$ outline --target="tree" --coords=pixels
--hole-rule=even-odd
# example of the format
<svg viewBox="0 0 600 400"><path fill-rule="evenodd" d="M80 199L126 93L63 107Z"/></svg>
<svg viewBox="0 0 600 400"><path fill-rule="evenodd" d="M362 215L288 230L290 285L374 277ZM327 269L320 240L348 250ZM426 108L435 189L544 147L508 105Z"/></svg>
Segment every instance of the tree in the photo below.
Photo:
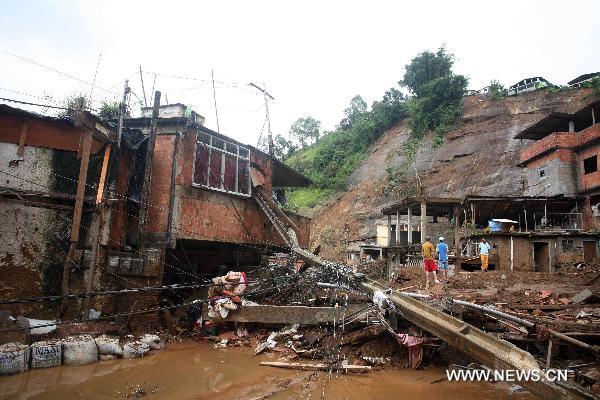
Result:
<svg viewBox="0 0 600 400"><path fill-rule="evenodd" d="M98 116L103 119L114 119L118 118L119 114L120 102L115 100L116 101L107 101L102 101Z"/></svg>
<svg viewBox="0 0 600 400"><path fill-rule="evenodd" d="M469 80L464 76L454 74L452 70L454 62L454 56L446 52L445 48L441 47L436 53L428 51L422 52L412 59L410 64L406 65L406 72L403 79L399 83L407 88L414 96L407 101L407 106L409 117L409 125L413 137L418 138L422 137L427 130L434 130L436 134L434 145L441 144L444 134L455 124L462 113L462 100Z"/></svg>
<svg viewBox="0 0 600 400"><path fill-rule="evenodd" d="M507 96L508 92L506 88L498 81L496 80L492 80L488 88L488 92L492 100L499 100L503 99Z"/></svg>
<svg viewBox="0 0 600 400"><path fill-rule="evenodd" d="M300 146L298 147L303 148L313 143L318 142L320 136L320 132L321 122L312 117L308 116L306 117L297 119L292 125L289 132L291 137L297 140Z"/></svg>
<svg viewBox="0 0 600 400"><path fill-rule="evenodd" d="M352 98L350 102L350 106L344 110L345 118L340 121L339 128L343 130L347 130L351 129L354 123L363 116L367 111L367 102L359 95L357 95Z"/></svg>
<svg viewBox="0 0 600 400"><path fill-rule="evenodd" d="M278 134L273 138L273 152L275 157L280 160L284 161L292 155L299 148L290 140L285 139L282 135ZM257 147L264 152L268 152L268 136L261 136L259 141Z"/></svg>

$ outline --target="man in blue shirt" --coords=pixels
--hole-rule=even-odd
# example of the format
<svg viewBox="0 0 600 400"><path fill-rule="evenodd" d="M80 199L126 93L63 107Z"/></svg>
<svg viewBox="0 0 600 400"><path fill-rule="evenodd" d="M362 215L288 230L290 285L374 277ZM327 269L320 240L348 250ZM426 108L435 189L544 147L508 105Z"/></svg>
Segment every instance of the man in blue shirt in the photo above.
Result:
<svg viewBox="0 0 600 400"><path fill-rule="evenodd" d="M482 238L480 244L479 243L480 251L481 265L481 269L483 272L487 272L488 268L489 256L489 252L491 247L490 245L485 238Z"/></svg>
<svg viewBox="0 0 600 400"><path fill-rule="evenodd" d="M438 266L441 271L442 279L446 281L448 280L448 247L443 237L439 237L439 243L437 244L436 251L438 255L438 259L439 261Z"/></svg>

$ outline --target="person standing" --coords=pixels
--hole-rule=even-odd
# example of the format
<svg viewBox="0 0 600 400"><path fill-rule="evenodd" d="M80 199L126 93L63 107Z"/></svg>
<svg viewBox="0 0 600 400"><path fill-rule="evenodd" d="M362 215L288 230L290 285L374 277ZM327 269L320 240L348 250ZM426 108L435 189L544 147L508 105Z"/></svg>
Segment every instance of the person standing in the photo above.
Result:
<svg viewBox="0 0 600 400"><path fill-rule="evenodd" d="M441 271L441 277L444 281L448 281L448 247L443 237L439 237L439 243L437 244L436 251L438 255L438 266Z"/></svg>
<svg viewBox="0 0 600 400"><path fill-rule="evenodd" d="M485 238L482 238L480 244L479 243L479 248L481 263L481 269L483 272L487 272L488 268L489 258L490 245Z"/></svg>
<svg viewBox="0 0 600 400"><path fill-rule="evenodd" d="M422 246L422 251L423 261L426 277L426 289L430 288L429 287L429 279L430 273L433 273L434 281L436 283L441 283L437 278L436 272L438 268L434 260L435 248L431 242L430 243L431 238L429 236L425 236L425 241Z"/></svg>

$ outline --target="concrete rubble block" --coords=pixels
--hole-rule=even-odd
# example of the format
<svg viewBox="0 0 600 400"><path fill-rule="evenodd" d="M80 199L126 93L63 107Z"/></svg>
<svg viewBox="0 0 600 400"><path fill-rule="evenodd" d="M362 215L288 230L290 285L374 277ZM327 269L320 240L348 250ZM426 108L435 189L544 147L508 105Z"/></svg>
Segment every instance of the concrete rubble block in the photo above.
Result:
<svg viewBox="0 0 600 400"><path fill-rule="evenodd" d="M139 338L139 342L140 341L147 344L151 350L162 350L165 346L163 341L162 341L158 335L146 334L145 334Z"/></svg>
<svg viewBox="0 0 600 400"><path fill-rule="evenodd" d="M575 304L584 302L594 296L594 295L590 289L585 289L575 295L571 298L571 302Z"/></svg>

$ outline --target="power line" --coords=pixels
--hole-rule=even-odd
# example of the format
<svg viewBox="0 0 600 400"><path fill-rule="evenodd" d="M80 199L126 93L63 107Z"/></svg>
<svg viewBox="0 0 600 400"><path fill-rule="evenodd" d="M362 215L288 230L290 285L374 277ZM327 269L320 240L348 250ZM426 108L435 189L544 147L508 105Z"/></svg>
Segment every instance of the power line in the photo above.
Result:
<svg viewBox="0 0 600 400"><path fill-rule="evenodd" d="M48 108L58 109L70 111L85 111L82 109L73 109L65 107L55 106L52 105L35 103L22 101L8 98L4 98L0 97L0 101L5 101L22 104L34 106L36 106Z"/></svg>
<svg viewBox="0 0 600 400"><path fill-rule="evenodd" d="M28 62L37 66L56 73L60 75L74 80L89 86L94 86L93 84L87 81L81 79L69 74L52 67L47 66L42 64L38 62L3 49L0 49L0 52L7 54L16 58L22 61ZM110 93L116 94L116 93L98 86L97 88Z"/></svg>

